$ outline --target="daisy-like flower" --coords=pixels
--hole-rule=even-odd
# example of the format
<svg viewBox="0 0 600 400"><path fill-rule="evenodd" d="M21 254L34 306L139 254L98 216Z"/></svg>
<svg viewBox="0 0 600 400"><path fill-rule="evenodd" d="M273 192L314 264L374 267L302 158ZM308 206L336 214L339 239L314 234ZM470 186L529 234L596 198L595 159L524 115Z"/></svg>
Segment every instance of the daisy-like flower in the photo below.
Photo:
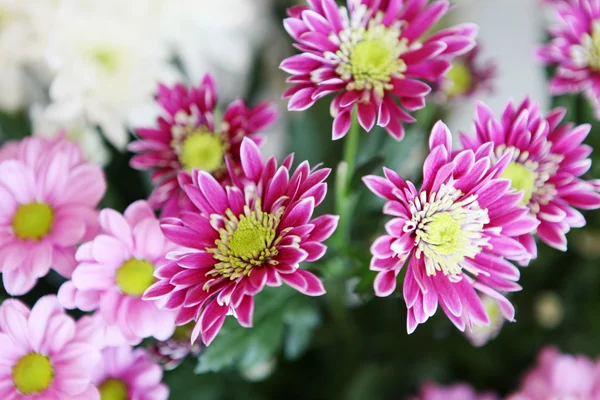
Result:
<svg viewBox="0 0 600 400"><path fill-rule="evenodd" d="M600 116L600 8L595 0L566 0L564 1L553 1L558 21L556 26L548 30L553 39L547 44L538 49L537 56L544 64L557 66L556 74L550 82L550 90L552 94L579 93L584 92L591 100L596 109L596 113Z"/></svg>
<svg viewBox="0 0 600 400"><path fill-rule="evenodd" d="M489 325L481 326L474 326L472 330L465 331L464 334L474 347L479 347L483 346L498 336L505 322L505 317L497 300L487 295L482 295L482 302L490 321Z"/></svg>
<svg viewBox="0 0 600 400"><path fill-rule="evenodd" d="M3 154L0 163L0 245L0 269L6 291L13 296L27 293L36 283L37 279L46 275L51 267L66 278L70 277L75 265L75 247L96 230L97 222L95 208L105 192L106 185L103 173L99 167L85 162L78 146L65 140L49 140L41 138L28 138L10 145L9 150Z"/></svg>
<svg viewBox="0 0 600 400"><path fill-rule="evenodd" d="M89 331L84 326L88 320L84 319L77 322L67 315L54 296L45 296L38 300L31 310L17 300L5 300L0 307L0 356L3 372L0 376L0 399L59 399L88 400L101 399L92 381L93 369L100 360L100 350L90 339Z"/></svg>
<svg viewBox="0 0 600 400"><path fill-rule="evenodd" d="M404 137L403 122L415 122L414 118L407 112L425 107L425 96L432 90L424 81L435 83L450 69L453 58L468 51L475 45L474 39L478 28L472 24L466 24L443 30L425 38L425 34L447 11L450 4L446 1L436 1L428 5L423 0L348 0L347 7L338 7L334 0L308 0L309 7L293 7L288 12L290 17L283 22L286 30L296 42L295 46L302 52L283 61L280 68L293 75L287 81L295 84L283 94L284 98L290 97L288 108L295 111L307 109L319 99L329 94L337 93L330 106L333 119L333 140L344 137L350 128L352 110L356 105L359 124L369 132L376 122L398 140Z"/></svg>
<svg viewBox="0 0 600 400"><path fill-rule="evenodd" d="M575 356L562 354L555 348L544 348L538 356L538 365L526 374L519 391L511 396L506 400L546 400L551 399L596 400L600 399L600 365L584 356Z"/></svg>
<svg viewBox="0 0 600 400"><path fill-rule="evenodd" d="M496 118L488 107L480 102L477 106L474 137L462 134L461 139L464 148L475 151L485 143L493 144L492 159L493 163L509 152L513 155L511 161L501 176L510 180L512 188L523 192L521 204L527 206L530 215L540 221L537 231L538 236L550 246L565 251L567 247L567 240L565 235L571 228L584 226L586 221L582 215L574 207L585 209L595 209L600 207L600 195L594 185L579 178L591 167L591 161L588 157L592 151L591 147L582 143L590 131L590 124L575 127L571 124L560 124L565 114L565 109L557 108L544 117L539 110L539 105L526 99L516 107L510 101L500 118ZM526 233L518 239L528 248L531 255L535 258L536 250L535 242L531 233Z"/></svg>
<svg viewBox="0 0 600 400"><path fill-rule="evenodd" d="M255 295L266 286L280 286L283 282L307 295L316 296L326 293L322 284L315 275L299 267L300 263L316 261L326 253L326 246L321 243L330 236L337 226L338 216L325 215L312 219L313 210L325 199L327 186L324 181L330 173L329 169L310 169L308 162L303 162L290 176L291 155L278 168L275 158L264 160L256 144L246 137L241 144L241 163L244 175L244 180L234 179L236 185L224 187L207 171L196 171L193 175L193 183L182 188L200 212L184 212L177 218L163 219L161 227L166 236L177 244L188 247L192 250L169 254L172 262L158 269L155 274L158 280L144 295L145 299L166 299L166 307L178 310L177 325L183 325L193 320L198 321L192 333L192 343L201 333L203 342L207 345L214 339L228 314L233 315L243 327L251 327Z"/></svg>
<svg viewBox="0 0 600 400"><path fill-rule="evenodd" d="M440 386L434 383L429 382L422 385L421 387L419 396L412 399L415 400L500 400L500 397L492 393L486 393L478 394L472 386L464 383L459 383L448 386Z"/></svg>
<svg viewBox="0 0 600 400"><path fill-rule="evenodd" d="M376 296L389 296L396 288L397 277L404 265L408 263L403 285L404 298L408 309L407 330L411 333L435 313L439 304L450 319L460 330L490 323L489 316L476 290L492 297L498 301L504 316L511 322L514 318L514 307L500 292L520 291L518 269L505 259L521 260L528 251L515 238L531 231L537 226L537 220L528 216L526 207L518 205L522 195L510 190L510 181L498 178L510 161L513 153L507 153L495 165L491 165L492 144L481 146L477 151L465 150L452 157L452 139L448 128L440 121L434 126L429 141L430 154L426 158L423 169L423 184L418 191L411 182L405 182L397 173L384 168L385 177L367 176L362 179L372 192L386 200L383 213L395 217L385 225L387 234L377 239L371 247L373 256L370 269L378 272L374 285Z"/></svg>
<svg viewBox="0 0 600 400"><path fill-rule="evenodd" d="M94 370L93 380L99 391L102 399L113 400L127 399L146 400L167 400L169 395L169 389L165 384L161 383L163 374L161 367L151 360L145 349L141 348L134 349L129 346L123 346L106 348L102 352L102 360Z"/></svg>
<svg viewBox="0 0 600 400"><path fill-rule="evenodd" d="M159 341L152 344L149 349L152 358L162 365L165 370L172 370L179 366L184 359L190 354L195 356L199 355L203 347L200 342L191 343L192 332L195 325L193 321L188 324L176 327L172 337L165 341Z"/></svg>
<svg viewBox="0 0 600 400"><path fill-rule="evenodd" d="M156 267L165 261L165 254L178 248L165 238L150 206L144 201L137 201L129 206L122 215L111 209L105 209L100 212L99 219L101 231L94 239L81 245L77 251L76 258L79 263L73 273L72 280L63 284L59 290L58 297L64 307L71 309L77 308L83 311L92 311L98 309L111 333L120 334L129 344L137 344L144 338L151 336L164 341L173 334L175 313L165 310L160 310L156 301L144 301L141 294L156 281L153 276ZM113 342L119 342L116 337Z"/></svg>
<svg viewBox="0 0 600 400"><path fill-rule="evenodd" d="M153 207L163 209L162 216L176 216L180 210L190 211L194 208L181 189L178 180L178 173L184 170L181 185L192 183L188 173L194 168L209 172L220 182L228 179L227 163L231 164L230 169L237 174L241 173L240 158L240 146L243 138L247 137L259 144L264 140L258 132L272 124L276 118L276 110L268 103L263 103L251 108L247 107L244 101L239 99L230 104L225 111L222 121L215 121L215 112L217 97L214 81L211 75L206 75L201 84L188 90L184 85L178 84L171 88L163 85L159 86L157 101L164 111L164 115L158 118L156 128L137 128L136 132L140 139L129 144L129 151L137 153L131 160L131 166L136 169L153 171L151 179L156 186L149 200Z"/></svg>

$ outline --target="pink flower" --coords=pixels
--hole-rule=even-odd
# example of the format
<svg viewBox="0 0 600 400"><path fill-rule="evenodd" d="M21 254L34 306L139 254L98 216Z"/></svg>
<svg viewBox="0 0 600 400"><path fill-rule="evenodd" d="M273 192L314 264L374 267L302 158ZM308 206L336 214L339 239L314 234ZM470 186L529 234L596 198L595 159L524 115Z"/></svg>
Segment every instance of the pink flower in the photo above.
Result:
<svg viewBox="0 0 600 400"><path fill-rule="evenodd" d="M407 330L411 334L419 323L423 323L436 312L439 303L445 313L460 330L490 323L488 315L476 290L494 298L498 301L504 316L511 322L514 318L514 307L500 292L520 291L518 269L505 259L521 260L527 250L515 239L537 227L537 221L527 215L527 208L517 205L523 195L510 191L510 182L499 178L512 156L510 152L503 156L495 165L491 166L492 144L481 146L477 151L465 150L451 158L452 139L448 128L440 121L434 126L429 141L430 154L426 158L423 169L423 183L420 190L389 169L383 169L386 177L368 176L362 178L370 190L387 201L383 209L383 213L395 217L385 225L387 234L377 239L371 247L373 256L370 269L378 272L374 285L376 296L387 296L395 291L397 278L404 264L408 263L403 285L404 298L408 309Z"/></svg>
<svg viewBox="0 0 600 400"><path fill-rule="evenodd" d="M473 346L478 347L483 346L498 336L505 322L505 317L502 312L501 303L494 298L486 295L482 295L481 298L482 303L488 315L490 321L489 325L481 326L474 326L472 330L468 330L464 332L465 336Z"/></svg>
<svg viewBox="0 0 600 400"><path fill-rule="evenodd" d="M545 348L539 354L537 366L526 374L519 391L508 398L508 400L546 400L551 399L600 400L600 365L584 356L574 356L562 354L555 348Z"/></svg>
<svg viewBox="0 0 600 400"><path fill-rule="evenodd" d="M102 231L92 240L83 244L77 251L76 258L79 263L73 273L72 280L63 284L59 290L58 297L64 307L71 309L77 308L83 311L92 311L98 309L107 327L105 332L113 336L107 341L113 344L120 342L119 335L131 344L137 344L144 338L151 336L163 341L173 335L175 313L158 309L158 302L141 300L143 292L154 283L153 273L165 260L165 254L177 247L166 239L150 206L144 201L137 201L129 206L122 215L111 209L105 209L100 212L99 221Z"/></svg>
<svg viewBox="0 0 600 400"><path fill-rule="evenodd" d="M600 207L600 197L593 183L584 181L580 177L591 167L591 161L588 157L592 151L591 147L582 143L590 131L590 124L575 127L571 124L559 125L567 110L561 108L555 109L545 117L540 113L538 104L527 99L515 108L510 101L500 118L495 118L491 110L483 103L478 104L475 122L475 136L460 135L464 148L475 151L486 142L493 146L492 155L493 163L511 151L512 157L501 177L510 180L512 188L523 192L521 204L527 206L530 215L540 222L537 231L538 236L550 246L565 251L567 247L566 233L572 228L585 226L586 220L574 207L585 209L595 209ZM536 254L536 245L531 232L526 232L518 239L534 258Z"/></svg>
<svg viewBox="0 0 600 400"><path fill-rule="evenodd" d="M558 21L556 26L548 30L553 40L538 49L537 56L544 64L557 66L556 73L550 83L550 90L552 94L557 95L568 93L585 93L596 107L596 111L600 116L600 7L596 0L566 0L562 1L553 1Z"/></svg>
<svg viewBox="0 0 600 400"><path fill-rule="evenodd" d="M500 400L500 397L492 393L478 394L470 385L462 383L455 384L443 387L433 383L426 383L421 386L420 395L412 400Z"/></svg>
<svg viewBox="0 0 600 400"><path fill-rule="evenodd" d="M327 187L324 181L330 173L329 169L310 169L308 162L304 162L289 176L293 157L289 156L279 168L275 158L264 160L257 146L252 140L244 139L241 148L241 162L246 184L236 181L234 186L222 187L216 179L205 171L195 171L192 182L183 188L200 212L184 212L177 218L165 218L161 224L164 234L176 243L194 249L168 255L174 261L156 270L158 281L145 294L144 299L166 299L166 308L178 310L177 325L183 325L193 320L198 321L192 335L192 343L201 333L203 342L207 345L214 339L228 314L233 315L243 327L251 327L255 295L266 286L280 286L283 282L307 295L313 296L322 295L325 291L321 282L314 274L299 268L301 261L311 262L319 259L325 254L326 246L321 243L331 235L337 226L338 216L325 215L312 219L313 209L325 199Z"/></svg>
<svg viewBox="0 0 600 400"><path fill-rule="evenodd" d="M2 362L2 374L0 374L0 398L8 400L17 399L38 399L57 400L61 399L88 400L101 399L92 382L93 367L100 361L100 352L98 347L90 341L89 331L84 327L87 319L76 322L66 314L54 295L40 298L30 311L23 303L12 299L4 301L0 307L0 358Z"/></svg>
<svg viewBox="0 0 600 400"><path fill-rule="evenodd" d="M162 365L165 370L172 370L179 366L184 359L189 355L198 356L203 348L200 342L191 343L191 338L195 324L193 321L188 324L176 327L175 331L172 337L165 341L158 341L152 344L149 349L152 358Z"/></svg>
<svg viewBox="0 0 600 400"><path fill-rule="evenodd" d="M450 7L448 1L436 1L427 6L424 0L347 0L347 7L338 7L334 0L307 0L309 7L297 6L288 10L289 18L284 21L285 29L296 42L295 47L303 53L283 60L280 68L292 75L287 81L294 84L283 94L284 99L290 97L288 109L297 111L307 109L322 97L337 93L331 104L334 140L344 137L350 128L352 109L357 106L358 121L366 131L370 131L376 122L398 140L402 140L404 133L403 122L415 122L414 118L405 110L414 111L425 107L425 97L432 89L422 81L437 82L450 69L452 58L467 52L475 45L474 38L477 32L477 25L465 24L435 32L424 39L425 33L440 20Z"/></svg>
<svg viewBox="0 0 600 400"><path fill-rule="evenodd" d="M167 400L169 395L169 388L161 382L163 375L162 369L150 359L145 349L141 348L134 349L126 345L117 347L110 347L102 350L102 360L94 370L93 381L97 387L103 399Z"/></svg>
<svg viewBox="0 0 600 400"><path fill-rule="evenodd" d="M276 110L268 103L262 103L252 108L247 107L244 101L239 99L230 104L225 111L222 121L215 121L215 111L217 96L214 82L211 75L206 75L200 86L187 89L182 83L170 88L160 84L157 101L164 111L164 116L158 118L156 128L137 128L136 132L140 139L129 144L129 150L138 154L133 157L130 164L134 168L142 170L153 170L151 180L156 186L151 195L149 201L156 210L162 208L162 216L176 216L180 210L191 211L193 206L180 188L178 181L178 172L185 171L180 177L181 185L192 183L189 174L194 167L211 173L218 181L228 181L228 163L235 174L241 174L240 157L240 146L243 138L247 137L259 144L264 140L258 132L272 124L276 118Z"/></svg>
<svg viewBox="0 0 600 400"><path fill-rule="evenodd" d="M105 192L106 184L102 170L97 166L85 162L78 146L65 140L50 140L34 137L10 144L10 152L3 153L5 157L0 163L0 245L0 269L6 291L13 296L27 293L36 284L37 279L46 275L51 267L66 278L70 277L74 267L76 246L95 231L97 225L95 208Z"/></svg>

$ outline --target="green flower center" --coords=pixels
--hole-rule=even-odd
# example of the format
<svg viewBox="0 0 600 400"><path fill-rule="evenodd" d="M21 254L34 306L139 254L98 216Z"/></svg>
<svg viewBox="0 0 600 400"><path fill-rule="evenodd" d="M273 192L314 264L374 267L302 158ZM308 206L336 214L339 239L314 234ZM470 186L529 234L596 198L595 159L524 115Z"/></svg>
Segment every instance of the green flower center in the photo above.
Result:
<svg viewBox="0 0 600 400"><path fill-rule="evenodd" d="M120 61L119 52L109 48L99 48L90 53L90 58L92 62L98 66L101 70L108 74L113 73L118 70Z"/></svg>
<svg viewBox="0 0 600 400"><path fill-rule="evenodd" d="M581 43L584 51L584 55L587 62L589 68L597 72L600 72L600 20L592 21L592 30L591 35L587 34L584 34Z"/></svg>
<svg viewBox="0 0 600 400"><path fill-rule="evenodd" d="M244 259L253 259L258 257L263 254L275 237L275 231L269 227L265 227L255 220L242 216L235 231L230 239L229 244L230 253L236 257Z"/></svg>
<svg viewBox="0 0 600 400"><path fill-rule="evenodd" d="M154 267L151 263L145 260L140 260L133 258L123 264L116 272L116 282L124 294L135 296L140 296L154 283L155 279L153 275Z"/></svg>
<svg viewBox="0 0 600 400"><path fill-rule="evenodd" d="M457 243L461 233L461 225L447 212L443 212L433 215L427 225L427 229L423 237L424 240L439 254L452 254L458 251Z"/></svg>
<svg viewBox="0 0 600 400"><path fill-rule="evenodd" d="M446 90L446 94L450 97L463 95L467 93L472 88L473 78L470 70L463 62L454 62L451 68L448 72L446 77L449 81L449 85Z"/></svg>
<svg viewBox="0 0 600 400"><path fill-rule="evenodd" d="M12 367L12 373L13 383L20 393L27 395L40 393L49 387L54 377L54 372L49 358L37 353L30 353L18 359L20 360Z"/></svg>
<svg viewBox="0 0 600 400"><path fill-rule="evenodd" d="M222 140L219 135L206 131L197 131L186 137L181 144L181 148L179 157L182 164L187 170L191 170L197 168L211 173L217 170L223 166L224 156L224 145Z"/></svg>
<svg viewBox="0 0 600 400"><path fill-rule="evenodd" d="M510 179L511 183L511 187L518 191L522 190L524 193L520 203L522 205L527 205L531 199L535 188L535 181L536 177L534 172L521 163L515 162L511 162L506 168L500 178Z"/></svg>
<svg viewBox="0 0 600 400"><path fill-rule="evenodd" d="M12 224L13 230L17 237L23 240L31 239L32 240L40 240L50 232L54 216L52 208L47 203L29 203L18 207L13 219Z"/></svg>
<svg viewBox="0 0 600 400"><path fill-rule="evenodd" d="M118 379L112 378L107 378L98 388L100 392L101 400L128 400L128 391L127 387L124 382Z"/></svg>

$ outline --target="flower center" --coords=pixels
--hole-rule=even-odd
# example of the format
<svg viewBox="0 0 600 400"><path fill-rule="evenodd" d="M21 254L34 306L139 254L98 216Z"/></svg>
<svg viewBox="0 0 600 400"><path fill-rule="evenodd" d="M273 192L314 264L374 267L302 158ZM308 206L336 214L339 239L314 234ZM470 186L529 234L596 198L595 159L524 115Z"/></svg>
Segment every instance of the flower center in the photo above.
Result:
<svg viewBox="0 0 600 400"><path fill-rule="evenodd" d="M511 180L511 187L518 191L522 190L524 193L520 203L522 205L527 205L530 201L535 190L536 174L524 165L518 162L512 161L506 168L500 177Z"/></svg>
<svg viewBox="0 0 600 400"><path fill-rule="evenodd" d="M464 63L460 62L454 62L451 68L448 72L446 77L449 82L446 92L447 96L451 97L464 95L469 92L472 86L473 80L472 75L470 70Z"/></svg>
<svg viewBox="0 0 600 400"><path fill-rule="evenodd" d="M101 400L128 400L128 391L127 387L125 383L119 379L113 378L107 378L98 388L100 392Z"/></svg>
<svg viewBox="0 0 600 400"><path fill-rule="evenodd" d="M583 49L583 54L578 56L574 54L576 64L581 64L583 67L586 62L589 68L596 72L600 72L600 20L596 20L592 22L592 30L591 35L587 34L584 34L581 41L581 46ZM579 59L583 58L583 60Z"/></svg>
<svg viewBox="0 0 600 400"><path fill-rule="evenodd" d="M47 203L29 203L18 207L12 221L13 230L17 237L23 240L31 239L32 240L40 240L50 232L54 216L52 208Z"/></svg>
<svg viewBox="0 0 600 400"><path fill-rule="evenodd" d="M432 246L438 254L451 254L457 251L457 242L460 237L461 229L460 225L449 212L441 212L432 216L425 230L423 231L422 238L424 240Z"/></svg>
<svg viewBox="0 0 600 400"><path fill-rule="evenodd" d="M18 359L20 360L12 367L12 376L13 382L18 391L25 395L36 394L40 393L49 387L54 377L54 372L49 358L37 353L30 353Z"/></svg>
<svg viewBox="0 0 600 400"><path fill-rule="evenodd" d="M182 164L187 170L191 170L195 168L201 169L211 173L219 169L223 165L224 155L224 146L220 137L216 134L206 131L197 131L186 137L183 141L181 147L181 153L179 157Z"/></svg>
<svg viewBox="0 0 600 400"><path fill-rule="evenodd" d="M149 261L132 258L124 263L116 272L116 283L125 294L135 296L140 296L154 283L155 279L153 275L154 267Z"/></svg>
<svg viewBox="0 0 600 400"><path fill-rule="evenodd" d="M114 50L107 48L99 48L92 52L90 57L92 62L97 65L100 69L108 74L114 73L118 69L119 63L119 54Z"/></svg>

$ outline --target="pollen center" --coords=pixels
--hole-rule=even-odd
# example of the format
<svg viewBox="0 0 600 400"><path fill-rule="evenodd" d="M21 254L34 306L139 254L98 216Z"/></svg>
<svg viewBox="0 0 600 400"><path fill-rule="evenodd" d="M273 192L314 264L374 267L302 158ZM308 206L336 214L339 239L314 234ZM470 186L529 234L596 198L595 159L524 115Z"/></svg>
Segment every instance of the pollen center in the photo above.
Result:
<svg viewBox="0 0 600 400"><path fill-rule="evenodd" d="M107 378L103 383L98 386L99 392L100 392L101 400L128 400L128 390L126 384L122 381L118 379L114 378Z"/></svg>
<svg viewBox="0 0 600 400"><path fill-rule="evenodd" d="M523 196L520 202L521 205L527 205L531 199L535 188L535 182L536 178L535 173L524 165L518 162L511 162L506 168L500 178L510 179L511 183L511 187L518 191L523 190Z"/></svg>
<svg viewBox="0 0 600 400"><path fill-rule="evenodd" d="M274 238L275 234L274 230L270 228L262 226L258 221L242 217L229 242L229 246L231 254L242 259L249 259L256 258L265 251Z"/></svg>
<svg viewBox="0 0 600 400"><path fill-rule="evenodd" d="M451 97L456 96L460 96L468 93L472 86L473 77L470 70L464 63L460 62L454 62L451 68L448 72L446 76L449 82L449 86L446 90L446 94Z"/></svg>
<svg viewBox="0 0 600 400"><path fill-rule="evenodd" d="M461 231L460 224L447 211L433 215L427 225L427 228L423 236L423 240L430 244L438 254L451 254L457 251L457 244Z"/></svg>
<svg viewBox="0 0 600 400"><path fill-rule="evenodd" d="M153 274L154 270L154 266L149 261L132 258L124 263L116 272L116 281L118 286L125 294L135 296L141 296L155 281Z"/></svg>
<svg viewBox="0 0 600 400"><path fill-rule="evenodd" d="M20 393L25 395L38 394L47 389L50 385L54 377L54 373L53 368L48 357L42 355L37 353L29 353L19 359L12 369L12 375L13 383Z"/></svg>
<svg viewBox="0 0 600 400"><path fill-rule="evenodd" d="M195 168L201 169L211 173L217 170L223 166L224 156L224 146L222 140L219 135L206 131L197 131L186 137L181 144L181 151L179 156L181 164L188 170Z"/></svg>
<svg viewBox="0 0 600 400"><path fill-rule="evenodd" d="M50 232L54 216L52 208L47 203L29 203L18 207L12 221L13 230L17 237L23 240L40 240Z"/></svg>

